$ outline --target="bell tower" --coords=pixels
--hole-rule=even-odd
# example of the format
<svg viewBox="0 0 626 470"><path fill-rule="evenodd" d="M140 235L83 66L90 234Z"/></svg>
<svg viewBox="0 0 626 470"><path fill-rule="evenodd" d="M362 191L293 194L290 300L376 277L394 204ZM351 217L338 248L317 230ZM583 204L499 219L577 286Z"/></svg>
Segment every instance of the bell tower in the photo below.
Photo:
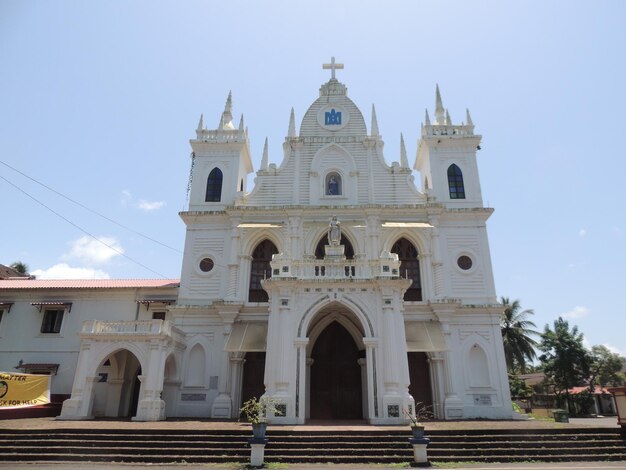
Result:
<svg viewBox="0 0 626 470"><path fill-rule="evenodd" d="M483 206L476 156L476 151L480 149L479 145L482 137L474 134L474 127L469 111L466 111L466 122L459 125L454 125L451 120L449 112L444 109L438 85L436 91L436 98L435 121L431 123L429 113L426 109L425 120L421 127L421 138L418 145L417 157L414 168L421 172L421 181L424 192L431 198L450 207L479 207Z"/></svg>
<svg viewBox="0 0 626 470"><path fill-rule="evenodd" d="M202 115L196 130L196 138L190 140L193 161L192 166L189 203L189 211L220 210L229 205L233 205L238 198L243 196L247 183L247 175L253 171L249 147L248 133L244 126L243 114L241 118L237 129L233 125L232 104L232 94L229 93L224 110L221 116L217 129L211 130L204 127Z"/></svg>

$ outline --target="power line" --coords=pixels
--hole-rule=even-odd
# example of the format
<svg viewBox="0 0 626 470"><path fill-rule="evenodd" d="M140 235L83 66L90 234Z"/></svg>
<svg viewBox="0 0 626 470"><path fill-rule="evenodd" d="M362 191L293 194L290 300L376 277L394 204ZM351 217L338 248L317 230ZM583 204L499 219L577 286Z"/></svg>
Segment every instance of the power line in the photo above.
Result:
<svg viewBox="0 0 626 470"><path fill-rule="evenodd" d="M86 210L120 227L142 237L178 253L184 253L180 250L170 246L122 224L96 211L52 188L30 176L15 168L5 162L0 160L0 163L30 180L56 194Z"/></svg>
<svg viewBox="0 0 626 470"><path fill-rule="evenodd" d="M155 274L164 279L167 279L167 277L156 271L148 267L127 255L123 252L103 241L54 210L27 192L1 175L0 178L16 189L30 198L57 216L63 220L95 240L110 249L134 263L143 268Z"/></svg>

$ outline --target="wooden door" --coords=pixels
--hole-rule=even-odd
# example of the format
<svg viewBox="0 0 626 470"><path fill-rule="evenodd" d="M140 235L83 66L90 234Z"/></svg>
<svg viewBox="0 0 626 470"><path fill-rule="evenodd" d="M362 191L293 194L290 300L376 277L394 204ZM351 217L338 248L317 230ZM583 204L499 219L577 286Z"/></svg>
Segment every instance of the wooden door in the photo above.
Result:
<svg viewBox="0 0 626 470"><path fill-rule="evenodd" d="M417 407L420 403L424 406L432 406L432 396L430 374L428 359L427 354L423 352L408 352L409 375L410 381L409 392L413 397Z"/></svg>
<svg viewBox="0 0 626 470"><path fill-rule="evenodd" d="M361 371L358 361L360 356L359 351L352 337L345 328L336 322L332 322L318 337L311 354L312 361L310 377L310 419L318 419L333 420L342 419L347 420L362 419Z"/></svg>
<svg viewBox="0 0 626 470"><path fill-rule="evenodd" d="M245 361L243 366L242 389L241 397L242 403L253 397L259 398L265 393L264 378L265 360L266 352L247 352L245 356Z"/></svg>

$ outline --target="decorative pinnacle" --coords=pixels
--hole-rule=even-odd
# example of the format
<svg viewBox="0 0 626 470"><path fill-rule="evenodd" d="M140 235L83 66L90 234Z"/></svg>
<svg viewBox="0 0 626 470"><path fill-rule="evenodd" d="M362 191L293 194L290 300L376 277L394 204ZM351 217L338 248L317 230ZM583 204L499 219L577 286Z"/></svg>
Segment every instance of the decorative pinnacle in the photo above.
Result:
<svg viewBox="0 0 626 470"><path fill-rule="evenodd" d="M267 170L268 168L268 138L266 137L265 139L261 164L261 170Z"/></svg>
<svg viewBox="0 0 626 470"><path fill-rule="evenodd" d="M201 114L198 124L197 130L200 131L202 131L204 126L203 123L203 114Z"/></svg>
<svg viewBox="0 0 626 470"><path fill-rule="evenodd" d="M452 124L450 116L448 111L446 108L446 125L451 126Z"/></svg>
<svg viewBox="0 0 626 470"><path fill-rule="evenodd" d="M295 114L294 109L292 106L290 115L288 133L288 137L296 137L295 122Z"/></svg>
<svg viewBox="0 0 626 470"><path fill-rule="evenodd" d="M470 114L469 109L466 109L466 116L467 126L473 126L473 122Z"/></svg>
<svg viewBox="0 0 626 470"><path fill-rule="evenodd" d="M425 123L423 123L427 126L430 126L431 124L430 118L429 115L427 108L425 111Z"/></svg>
<svg viewBox="0 0 626 470"><path fill-rule="evenodd" d="M435 124L439 125L443 125L444 123L444 108L443 108L441 96L438 84L436 86L436 101L435 120Z"/></svg>
<svg viewBox="0 0 626 470"><path fill-rule="evenodd" d="M241 114L239 125L239 129L237 129L241 132L243 132L245 128L244 125L244 116L245 115Z"/></svg>
<svg viewBox="0 0 626 470"><path fill-rule="evenodd" d="M372 108L371 127L371 132L370 132L372 136L379 136L379 130L378 126L376 113L374 104L372 104Z"/></svg>
<svg viewBox="0 0 626 470"><path fill-rule="evenodd" d="M233 117L232 114L232 93L230 90L225 104L224 112L222 114L220 121L219 129L234 129L232 122Z"/></svg>
<svg viewBox="0 0 626 470"><path fill-rule="evenodd" d="M403 137L403 134L401 133L400 149L401 151L401 159L400 166L403 168L409 168L407 154Z"/></svg>

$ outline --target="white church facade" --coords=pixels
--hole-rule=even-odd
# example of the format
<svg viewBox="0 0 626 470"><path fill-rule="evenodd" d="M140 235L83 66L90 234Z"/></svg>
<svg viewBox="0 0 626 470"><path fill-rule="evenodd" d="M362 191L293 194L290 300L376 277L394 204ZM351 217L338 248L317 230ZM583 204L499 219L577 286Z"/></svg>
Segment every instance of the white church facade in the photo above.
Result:
<svg viewBox="0 0 626 470"><path fill-rule="evenodd" d="M59 364L57 374L64 374L56 393L71 395L64 403L60 419L87 419L97 416L132 416L138 420L160 420L168 417L237 418L240 403L254 396L272 397L281 413L272 423L300 424L310 420L364 420L373 424L401 424L416 403L431 406L437 419L485 418L508 419L512 413L500 328L501 305L497 304L486 227L492 210L483 205L476 156L480 141L468 112L464 123L453 124L437 90L433 121L427 113L412 168L402 140L399 162L387 164L373 106L369 130L362 114L335 76L334 59L331 79L320 87L319 96L305 113L297 131L293 109L280 164L270 163L267 141L252 192L246 193L247 178L253 171L247 131L242 122L234 125L230 94L216 129L207 129L201 119L191 144L193 158L188 210L180 214L187 230L180 281L133 286L111 280L108 288L91 287L86 283L62 290L51 281L23 280L0 281L0 370L13 370L17 362ZM26 341L21 349L8 331L27 327L24 318L59 310L65 330L54 333L54 317L49 333L38 332L43 358ZM53 335L62 333L71 340L55 344ZM414 181L413 168L420 173L419 185Z"/></svg>

